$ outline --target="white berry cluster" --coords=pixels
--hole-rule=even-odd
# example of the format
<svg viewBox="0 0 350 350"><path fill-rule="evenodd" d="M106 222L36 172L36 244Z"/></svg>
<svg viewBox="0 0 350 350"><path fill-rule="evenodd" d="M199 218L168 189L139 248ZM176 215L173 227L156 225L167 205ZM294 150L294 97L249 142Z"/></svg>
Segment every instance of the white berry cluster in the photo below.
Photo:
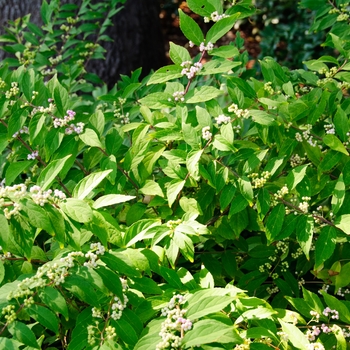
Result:
<svg viewBox="0 0 350 350"><path fill-rule="evenodd" d="M0 89L3 89L6 85L5 81L1 78L0 79Z"/></svg>
<svg viewBox="0 0 350 350"><path fill-rule="evenodd" d="M253 342L249 339L251 338L248 338L244 339L244 340L243 344L238 344L232 349L235 350L249 350L251 348L250 345Z"/></svg>
<svg viewBox="0 0 350 350"><path fill-rule="evenodd" d="M17 317L17 315L14 309L15 309L15 306L13 305L8 305L2 309L2 315L3 315L5 319L7 324L9 324L15 321Z"/></svg>
<svg viewBox="0 0 350 350"><path fill-rule="evenodd" d="M53 191L50 189L46 191L43 191L40 186L35 185L30 188L30 192L33 200L37 205L43 206L46 204L44 203L53 202L57 202L57 200L62 200L66 199L66 195L61 191L56 189Z"/></svg>
<svg viewBox="0 0 350 350"><path fill-rule="evenodd" d="M206 51L210 51L213 50L214 46L211 42L208 42L206 46L204 42L202 42L199 47L200 52Z"/></svg>
<svg viewBox="0 0 350 350"><path fill-rule="evenodd" d="M260 178L258 173L253 173L248 175L252 180L252 184L253 188L261 188L266 184L267 180L271 177L271 173L268 171L262 171Z"/></svg>
<svg viewBox="0 0 350 350"><path fill-rule="evenodd" d="M289 338L289 335L286 333L282 331L278 331L280 332L275 333L280 337L281 341L286 342L288 342Z"/></svg>
<svg viewBox="0 0 350 350"><path fill-rule="evenodd" d="M218 125L225 124L229 123L231 120L231 118L222 114L217 117L215 119Z"/></svg>
<svg viewBox="0 0 350 350"><path fill-rule="evenodd" d="M316 147L317 146L317 142L314 139L312 135L310 134L311 132L312 125L308 124L306 126L306 130L303 131L301 135L298 131L295 136L295 137L298 142L303 142L303 140L307 141L312 147Z"/></svg>
<svg viewBox="0 0 350 350"><path fill-rule="evenodd" d="M270 94L272 95L275 92L271 85L272 85L272 82L268 82L264 84L264 90Z"/></svg>
<svg viewBox="0 0 350 350"><path fill-rule="evenodd" d="M14 133L12 137L15 138L21 134L29 134L29 130L27 126L23 126L20 130Z"/></svg>
<svg viewBox="0 0 350 350"><path fill-rule="evenodd" d="M335 127L333 123L328 124L324 125L324 127L326 134L335 134Z"/></svg>
<svg viewBox="0 0 350 350"><path fill-rule="evenodd" d="M67 110L66 114L63 118L59 118L53 117L53 124L54 128L65 127L65 133L69 135L76 131L77 134L81 134L83 132L85 124L81 122L77 123L76 125L72 123L68 124L75 119L76 112L75 114L75 112L71 110Z"/></svg>
<svg viewBox="0 0 350 350"><path fill-rule="evenodd" d="M111 317L115 320L119 320L121 318L123 310L126 308L128 301L129 301L127 296L124 293L123 298L125 300L121 301L116 295L114 298L114 302L111 307L112 311Z"/></svg>
<svg viewBox="0 0 350 350"><path fill-rule="evenodd" d="M236 114L236 115L238 118L242 118L246 119L249 118L249 110L245 109L239 109L238 105L237 105L233 103L232 105L228 107L228 112Z"/></svg>
<svg viewBox="0 0 350 350"><path fill-rule="evenodd" d="M178 294L173 296L166 307L162 309L161 315L166 317L165 321L161 324L161 330L159 334L162 339L156 346L156 350L170 349L173 350L181 348L181 340L183 337L184 333L192 328L192 323L189 319L183 318L187 310L181 309L181 305L185 303L185 297Z"/></svg>
<svg viewBox="0 0 350 350"><path fill-rule="evenodd" d="M303 213L307 213L309 208L309 203L308 203L311 199L310 197L304 196L302 197L302 201L298 206L299 210L303 212Z"/></svg>
<svg viewBox="0 0 350 350"><path fill-rule="evenodd" d="M37 106L33 108L31 112L31 116L35 115L37 113L47 113L52 114L56 107L55 103L54 105L54 100L51 98L48 99L49 105L48 107L41 106ZM26 101L22 106L21 104L21 108L23 108L29 105L28 101L27 103Z"/></svg>
<svg viewBox="0 0 350 350"><path fill-rule="evenodd" d="M210 131L210 127L208 126L204 127L202 129L202 138L205 140L210 140L212 137L212 133Z"/></svg>
<svg viewBox="0 0 350 350"><path fill-rule="evenodd" d="M185 100L184 96L185 92L183 91L175 91L172 96L173 96L173 98L175 102L180 102L178 101L184 102ZM173 99L169 98L168 101L171 102L172 100Z"/></svg>
<svg viewBox="0 0 350 350"><path fill-rule="evenodd" d="M275 294L279 292L279 290L278 286L270 286L272 287L267 287L266 289L267 293L271 295L274 294Z"/></svg>
<svg viewBox="0 0 350 350"><path fill-rule="evenodd" d="M74 132L79 135L83 133L85 124L82 122L78 122L76 125L72 123L65 129L65 134L69 135L73 133Z"/></svg>
<svg viewBox="0 0 350 350"><path fill-rule="evenodd" d="M321 343L317 342L315 343L311 343L307 345L307 350L325 350L324 346Z"/></svg>
<svg viewBox="0 0 350 350"><path fill-rule="evenodd" d="M171 220L167 221L166 226L170 229L174 230L178 225L182 223L182 220L180 219L176 220Z"/></svg>
<svg viewBox="0 0 350 350"><path fill-rule="evenodd" d="M74 267L76 261L75 258L78 257L82 258L90 256L89 252L86 254L78 251L76 252L70 252L67 256L63 257L58 260L50 262L38 268L36 274L32 276L19 281L17 285L7 296L7 300L10 301L13 299L17 299L17 303L21 298L22 307L27 307L34 303L33 295L38 288L43 288L48 285L58 286L65 282L66 277L69 275L69 269ZM7 323L13 322L16 318L16 313L15 308L12 304L2 308L2 314L5 318ZM126 306L128 300L125 294L123 294L123 303L118 298L113 300L112 309L122 311ZM104 247L99 243L92 243L90 247L93 250L98 254L104 254ZM128 289L127 281L121 278L123 293ZM92 310L94 317L100 317L97 308ZM5 256L10 257L9 252ZM109 332L111 336L114 332Z"/></svg>
<svg viewBox="0 0 350 350"><path fill-rule="evenodd" d="M196 74L197 73L202 69L203 65L199 62L197 62L193 64L192 61L185 61L181 63L181 67L183 67L182 71L181 72L182 75L186 75L188 79L192 79Z"/></svg>
<svg viewBox="0 0 350 350"><path fill-rule="evenodd" d="M37 158L39 156L39 152L36 150L27 155L27 159L29 160L33 160Z"/></svg>
<svg viewBox="0 0 350 350"><path fill-rule="evenodd" d="M297 154L293 154L290 158L290 163L291 167L295 167L300 165L304 163L306 159L306 157L299 157L301 156Z"/></svg>
<svg viewBox="0 0 350 350"><path fill-rule="evenodd" d="M7 91L5 93L6 98L9 99L12 97L16 96L19 92L18 83L16 82L12 82L11 84L11 88Z"/></svg>
<svg viewBox="0 0 350 350"><path fill-rule="evenodd" d="M281 199L286 195L289 193L288 187L285 184L283 187L274 194L274 199L277 200Z"/></svg>
<svg viewBox="0 0 350 350"><path fill-rule="evenodd" d="M216 22L224 18L229 17L228 15L224 14L219 15L218 11L214 11L216 12L211 13L210 17L204 17L204 21L205 23L209 23L211 19L214 22Z"/></svg>
<svg viewBox="0 0 350 350"><path fill-rule="evenodd" d="M12 254L9 252L7 252L3 254L0 254L0 260L3 261L7 259L7 258L11 258ZM2 246L0 246L0 251L4 250L3 249Z"/></svg>
<svg viewBox="0 0 350 350"><path fill-rule="evenodd" d="M103 245L99 242L95 243L91 243L90 248L90 249L85 255L85 257L89 259L89 260L84 263L84 266L91 268L93 268L97 267L97 260L99 255L103 255L105 253L105 249Z"/></svg>
<svg viewBox="0 0 350 350"><path fill-rule="evenodd" d="M10 219L12 215L18 214L21 209L20 200L24 198L31 198L37 205L43 206L47 203L58 203L66 198L66 195L61 191L56 189L53 191L50 189L46 191L43 191L40 186L35 185L30 188L29 192L27 191L27 187L24 183L11 186L0 186L0 207L5 206L4 213L6 218ZM8 210L10 206L14 206L12 210Z"/></svg>

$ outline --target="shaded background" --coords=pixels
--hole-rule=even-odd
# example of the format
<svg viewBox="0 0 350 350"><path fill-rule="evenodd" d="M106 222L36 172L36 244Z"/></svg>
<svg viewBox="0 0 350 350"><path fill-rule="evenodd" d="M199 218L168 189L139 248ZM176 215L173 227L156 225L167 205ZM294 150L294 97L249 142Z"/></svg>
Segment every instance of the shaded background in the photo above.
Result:
<svg viewBox="0 0 350 350"><path fill-rule="evenodd" d="M170 62L168 57L169 41L182 45L186 45L188 41L182 34L179 28L178 11L179 7L196 20L205 32L209 29L209 24L205 24L200 17L192 13L188 8L185 1L177 0L127 0L123 9L113 17L113 26L108 28L107 33L114 41L101 43L107 51L105 61L92 61L88 68L97 75L110 86L116 82L121 74L129 75L132 70L143 67L143 76L156 69ZM237 30L245 40L245 46L251 58L252 66L257 58L268 56L275 58L279 63L290 68L301 68L304 60L319 56L323 49L319 46L324 40L323 33L307 33L312 21L312 13L298 8L297 3L293 0L256 0L255 4L259 11L248 20L241 21L221 40L220 44L226 44L234 40ZM41 0L0 0L0 33L4 32L3 27L7 22L31 13L31 20L41 26L40 10ZM77 3L73 0L61 0L61 4L68 3ZM0 61L5 57L5 53L0 50Z"/></svg>

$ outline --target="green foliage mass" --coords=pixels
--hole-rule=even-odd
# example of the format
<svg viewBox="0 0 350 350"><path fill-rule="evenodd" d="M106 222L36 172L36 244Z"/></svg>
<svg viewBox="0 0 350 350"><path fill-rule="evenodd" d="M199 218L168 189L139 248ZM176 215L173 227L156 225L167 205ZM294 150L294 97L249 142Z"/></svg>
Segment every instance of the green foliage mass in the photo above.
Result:
<svg viewBox="0 0 350 350"><path fill-rule="evenodd" d="M305 62L307 69L288 70L268 56L259 62L263 80L256 80L255 71L246 69L248 57L240 37L229 45L218 47L214 45L237 21L254 13L251 1L243 0L229 6L221 1L188 0L188 6L206 21L215 21L205 34L193 19L180 11L180 27L190 44L200 46L200 54L193 59L185 47L170 43L170 57L174 64L162 68L139 82L140 69L122 78L111 91L85 69L88 60L102 58L101 40L109 40L103 34L120 1L103 1L93 4L84 0L80 6L43 2L41 14L45 25L40 28L31 23L29 16L12 23L0 40L14 57L0 64L0 242L0 349L134 349L138 350L161 349L349 349L350 325L350 199L349 124L350 50L349 5L343 1L303 0L301 5L314 11L313 31L327 31L326 44L338 54Z"/></svg>

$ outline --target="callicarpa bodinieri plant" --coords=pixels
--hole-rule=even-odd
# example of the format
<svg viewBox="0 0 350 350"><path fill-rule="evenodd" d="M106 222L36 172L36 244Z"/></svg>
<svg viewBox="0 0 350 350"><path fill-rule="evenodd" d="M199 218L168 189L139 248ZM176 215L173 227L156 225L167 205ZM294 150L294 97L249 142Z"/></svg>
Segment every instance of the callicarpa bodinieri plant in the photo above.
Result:
<svg viewBox="0 0 350 350"><path fill-rule="evenodd" d="M312 11L314 20L309 32L327 32L325 45L335 53L305 62L299 69L289 70L268 57L259 61L259 72L247 68L248 56L238 32L233 43L221 46L217 43L237 22L256 13L251 1L188 0L187 5L197 16L198 22L179 9L180 27L188 42L184 47L171 43L169 54L173 64L161 68L140 81L141 68L122 78L110 91L97 76L87 71L87 62L104 57L101 41L109 39L104 33L121 1L80 2L60 6L59 1L43 1L41 12L43 27L32 24L29 15L10 24L1 38L2 49L13 55L0 63L0 310L0 349L102 349L168 350L173 349L284 349L350 349L350 194L349 129L350 47L349 4L342 1L302 0L300 4L305 11ZM198 47L198 56L191 57L188 48ZM206 22L209 30L203 34L199 21Z"/></svg>

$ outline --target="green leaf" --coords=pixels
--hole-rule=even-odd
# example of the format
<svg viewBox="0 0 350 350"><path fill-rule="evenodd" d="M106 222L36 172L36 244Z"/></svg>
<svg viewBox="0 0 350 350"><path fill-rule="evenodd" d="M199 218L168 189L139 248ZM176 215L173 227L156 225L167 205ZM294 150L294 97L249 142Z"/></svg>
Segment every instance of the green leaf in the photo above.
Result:
<svg viewBox="0 0 350 350"><path fill-rule="evenodd" d="M344 112L340 105L337 106L337 111L333 119L334 126L337 133L342 141L346 141L347 137L347 135L346 135L349 130L349 126L347 114Z"/></svg>
<svg viewBox="0 0 350 350"><path fill-rule="evenodd" d="M105 177L112 172L112 169L108 169L108 170L96 172L89 175L85 177L76 185L72 194L73 197L81 200L85 198L91 193L93 189L97 187Z"/></svg>
<svg viewBox="0 0 350 350"><path fill-rule="evenodd" d="M324 226L321 230L318 239L316 240L315 247L315 267L321 266L325 261L331 257L335 249L336 243L337 230L334 227L330 226Z"/></svg>
<svg viewBox="0 0 350 350"><path fill-rule="evenodd" d="M321 291L322 294L326 303L331 309L336 310L337 310L339 314L339 318L342 322L349 323L350 321L350 312L348 308L343 302L323 291Z"/></svg>
<svg viewBox="0 0 350 350"><path fill-rule="evenodd" d="M69 155L65 157L64 158L55 160L51 162L43 169L38 178L37 182L40 187L41 187L42 191L49 189L49 188L56 178L65 165L67 161L71 156L72 155Z"/></svg>
<svg viewBox="0 0 350 350"><path fill-rule="evenodd" d="M139 340L136 345L135 344L134 350L145 350L156 349L157 344L163 339L159 336L159 333L161 328L161 324L163 321L163 319L154 319L147 325L145 329L144 334Z"/></svg>
<svg viewBox="0 0 350 350"><path fill-rule="evenodd" d="M118 194L108 194L110 195L105 195L98 198L94 203L92 207L95 209L117 204L132 200L132 199L136 198L135 196L131 196Z"/></svg>
<svg viewBox="0 0 350 350"><path fill-rule="evenodd" d="M137 290L143 293L150 294L161 294L163 293L161 288L160 288L156 282L149 278L144 277L142 278L133 278L132 283L131 281L132 288Z"/></svg>
<svg viewBox="0 0 350 350"><path fill-rule="evenodd" d="M178 226L175 230L173 238L174 243L178 246L182 254L185 258L191 262L195 261L194 260L194 246L192 240L186 235L178 231L181 229Z"/></svg>
<svg viewBox="0 0 350 350"><path fill-rule="evenodd" d="M204 37L202 32L199 26L191 17L186 15L180 8L179 10L180 24L180 28L183 33L188 40L193 42L194 44L198 46L203 42L204 42Z"/></svg>
<svg viewBox="0 0 350 350"><path fill-rule="evenodd" d="M304 299L311 308L312 309L318 312L320 315L321 321L323 316L324 317L325 317L322 313L324 309L324 306L321 300L318 295L310 291L303 287L302 286L303 296Z"/></svg>
<svg viewBox="0 0 350 350"><path fill-rule="evenodd" d="M152 74L148 82L147 81L147 85L164 83L165 82L182 77L181 70L182 72L182 68L181 66L173 65L169 65L161 68L156 71L156 72Z"/></svg>
<svg viewBox="0 0 350 350"><path fill-rule="evenodd" d="M173 97L170 93L162 92L156 92L147 95L139 100L139 103L150 108L151 109L160 109L165 108L172 107L175 105L173 101Z"/></svg>
<svg viewBox="0 0 350 350"><path fill-rule="evenodd" d="M54 230L51 223L47 213L41 206L36 204L32 201L31 200L27 200L23 209L27 214L29 219L29 221L34 227L38 228L43 229L49 233L49 234L53 234Z"/></svg>
<svg viewBox="0 0 350 350"><path fill-rule="evenodd" d="M337 340L337 345L336 349L339 350L347 350L347 342L344 336L343 330L337 325L332 325L332 331L335 336Z"/></svg>
<svg viewBox="0 0 350 350"><path fill-rule="evenodd" d="M195 13L198 14L203 17L210 17L211 14L216 11L216 9L212 3L208 0L188 0L187 3L188 7Z"/></svg>
<svg viewBox="0 0 350 350"><path fill-rule="evenodd" d="M350 214L345 214L338 217L336 217L335 222L334 221L336 227L337 227L347 234L350 235Z"/></svg>
<svg viewBox="0 0 350 350"><path fill-rule="evenodd" d="M236 191L236 186L232 183L226 184L222 191L220 197L220 209L222 213L226 208L232 201L235 193Z"/></svg>
<svg viewBox="0 0 350 350"><path fill-rule="evenodd" d="M91 124L99 135L100 136L102 136L104 130L105 124L105 118L103 112L100 110L98 110L94 113L93 113L89 119L89 120Z"/></svg>
<svg viewBox="0 0 350 350"><path fill-rule="evenodd" d="M270 208L270 195L267 189L263 188L260 190L259 191L257 199L257 209L258 213L261 217L263 219L268 212Z"/></svg>
<svg viewBox="0 0 350 350"><path fill-rule="evenodd" d="M202 291L200 291L191 296L191 299L186 307L187 311L186 316L193 320L198 319L204 316L221 311L223 309L233 301L236 297L226 296L220 296L216 295L212 296L197 298L196 294L202 295Z"/></svg>
<svg viewBox="0 0 350 350"><path fill-rule="evenodd" d="M84 278L79 275L69 275L65 280L62 286L68 290L79 300L84 302L95 307L100 307L100 304L98 296L92 284L88 279Z"/></svg>
<svg viewBox="0 0 350 350"><path fill-rule="evenodd" d="M284 204L281 203L279 204L273 208L267 219L266 224L266 236L269 242L271 243L277 237L281 230L284 222L285 213L285 209Z"/></svg>
<svg viewBox="0 0 350 350"><path fill-rule="evenodd" d="M259 124L269 126L276 125L277 123L272 115L264 111L260 110L250 110L249 112L252 117L253 121Z"/></svg>
<svg viewBox="0 0 350 350"><path fill-rule="evenodd" d="M177 289L183 290L185 288L184 287L180 279L180 278L174 270L167 268L163 266L160 266L159 272L160 274L165 280L169 285Z"/></svg>
<svg viewBox="0 0 350 350"><path fill-rule="evenodd" d="M338 214L337 213L343 204L345 197L345 185L343 179L343 174L340 174L340 175L333 191L333 195L331 201L332 206L332 210L334 214Z"/></svg>
<svg viewBox="0 0 350 350"><path fill-rule="evenodd" d="M143 187L139 189L139 193L140 192L146 195L153 196L157 195L161 197L165 197L164 196L163 192L159 184L153 180L146 180L146 181Z"/></svg>
<svg viewBox="0 0 350 350"><path fill-rule="evenodd" d="M283 332L285 332L288 336L289 340L292 345L298 349L303 350L307 349L309 344L309 342L305 336L295 325L288 323L284 322L280 318L279 321L282 327Z"/></svg>
<svg viewBox="0 0 350 350"><path fill-rule="evenodd" d="M23 92L28 101L31 101L33 92L35 90L34 85L35 87L35 73L33 69L29 69L24 73L22 81L22 86Z"/></svg>
<svg viewBox="0 0 350 350"><path fill-rule="evenodd" d="M248 205L249 204L247 200L243 195L240 194L234 198L231 204L229 213L228 217L231 218L231 216L244 210Z"/></svg>
<svg viewBox="0 0 350 350"><path fill-rule="evenodd" d="M5 177L6 181L6 186L7 186L11 185L18 176L32 164L33 164L33 161L18 161L20 162L16 162L10 163L6 171Z"/></svg>
<svg viewBox="0 0 350 350"><path fill-rule="evenodd" d="M177 45L172 42L170 42L170 46L169 55L174 64L179 65L181 65L181 63L187 61L191 61L191 57L188 51L183 47L179 45Z"/></svg>
<svg viewBox="0 0 350 350"><path fill-rule="evenodd" d="M149 238L153 238L154 234L153 230L151 230L152 232L148 234L148 231L152 228L160 225L161 221L158 219L142 219L135 222L127 229L125 234L124 237L124 245L126 246L130 246L143 239Z"/></svg>
<svg viewBox="0 0 350 350"><path fill-rule="evenodd" d="M0 348L2 347L3 349L10 350L17 350L21 348L22 345L23 344L12 338L0 337Z"/></svg>
<svg viewBox="0 0 350 350"><path fill-rule="evenodd" d="M188 103L196 103L208 101L213 99L223 94L223 91L211 86L202 86L194 89L194 95L187 100L185 101Z"/></svg>
<svg viewBox="0 0 350 350"><path fill-rule="evenodd" d="M321 172L325 172L329 171L334 167L338 165L343 156L342 153L331 150L326 153L321 161L318 166L318 171Z"/></svg>
<svg viewBox="0 0 350 350"><path fill-rule="evenodd" d="M328 66L324 63L317 60L311 60L307 61L304 61L303 64L310 70L318 72L319 71L325 69L328 73L329 69Z"/></svg>
<svg viewBox="0 0 350 350"><path fill-rule="evenodd" d="M173 179L169 184L167 188L167 195L169 207L171 207L177 198L177 197L182 190L185 184L185 180L181 180Z"/></svg>
<svg viewBox="0 0 350 350"><path fill-rule="evenodd" d="M133 265L129 259L126 259L125 255L115 252L113 254L106 252L104 254L100 256L100 258L112 271L116 271L117 272L121 275L125 275L131 277L136 277L140 278L142 276L139 270L136 270L134 265Z"/></svg>
<svg viewBox="0 0 350 350"><path fill-rule="evenodd" d="M248 202L251 205L253 202L254 192L253 194L253 189L249 180L246 176L244 176L240 178L239 177L238 182L240 191L243 196Z"/></svg>
<svg viewBox="0 0 350 350"><path fill-rule="evenodd" d="M0 262L0 285L1 285L3 280L5 276L5 271L4 264L1 260Z"/></svg>
<svg viewBox="0 0 350 350"><path fill-rule="evenodd" d="M185 337L183 339L183 343L186 349L197 345L208 344L216 342L221 343L228 343L239 344L243 343L243 341L234 328L222 322L218 321L214 319L206 319L195 322L192 330L186 333Z"/></svg>
<svg viewBox="0 0 350 350"><path fill-rule="evenodd" d="M36 337L34 333L28 326L21 322L15 321L9 325L8 329L9 331L12 335L14 339L28 346L32 347L36 349L40 349L40 348L36 340Z"/></svg>
<svg viewBox="0 0 350 350"><path fill-rule="evenodd" d="M84 223L92 221L93 217L93 212L91 208L87 203L82 200L77 199L73 198L69 198L64 201L66 202L61 203L61 208L64 213L74 220L79 222Z"/></svg>
<svg viewBox="0 0 350 350"><path fill-rule="evenodd" d="M333 33L329 33L332 39L332 41L335 47L339 52L339 53L347 58L349 58L348 52L344 49L345 45L345 41L340 38L334 34Z"/></svg>
<svg viewBox="0 0 350 350"><path fill-rule="evenodd" d="M68 321L68 317L69 317L67 304L65 299L60 292L56 289L52 287L48 286L47 286L40 290L40 291L39 295L44 304L45 304L53 311L62 314Z"/></svg>
<svg viewBox="0 0 350 350"><path fill-rule="evenodd" d="M342 143L336 136L331 134L327 134L327 135L323 137L323 141L329 148L338 152L340 152L346 155L350 155L349 154L345 147Z"/></svg>
<svg viewBox="0 0 350 350"><path fill-rule="evenodd" d="M229 124L225 124L220 127L220 132L222 137L226 140L228 144L233 144L234 139L234 135L232 125L231 123L227 123Z"/></svg>
<svg viewBox="0 0 350 350"><path fill-rule="evenodd" d="M199 180L200 179L199 174L199 161L203 153L203 150L197 150L199 151L195 151L189 152L186 161L186 166L190 174L195 180Z"/></svg>
<svg viewBox="0 0 350 350"><path fill-rule="evenodd" d="M116 332L121 339L127 344L129 344L133 348L136 344L138 340L138 336L133 328L123 317L117 321L111 319L111 323L113 327L115 327Z"/></svg>
<svg viewBox="0 0 350 350"><path fill-rule="evenodd" d="M47 25L50 21L51 23L52 8L53 7L49 6L46 0L43 0L43 1L40 12L42 20L43 20L44 24L46 24Z"/></svg>
<svg viewBox="0 0 350 350"><path fill-rule="evenodd" d="M305 254L307 259L309 260L309 252L311 247L313 236L314 223L314 219L311 217L303 215L299 217L296 230L296 234L297 240L304 253Z"/></svg>
<svg viewBox="0 0 350 350"><path fill-rule="evenodd" d="M335 288L337 291L340 287L341 288L348 286L350 282L350 263L348 262L342 266L340 271L338 275L335 276Z"/></svg>
<svg viewBox="0 0 350 350"><path fill-rule="evenodd" d="M217 40L224 36L234 25L241 13L237 13L233 15L228 17L226 17L221 19L215 23L214 24L209 30L206 35L206 43L212 42L210 43L215 44Z"/></svg>
<svg viewBox="0 0 350 350"><path fill-rule="evenodd" d="M67 90L61 85L57 79L58 78L54 78L55 80L55 85L53 93L54 101L58 111L62 118L63 117L64 117L68 108L69 102L69 96Z"/></svg>
<svg viewBox="0 0 350 350"><path fill-rule="evenodd" d="M94 130L89 128L85 128L83 133L79 135L79 137L87 146L94 147L102 148L104 147L97 134Z"/></svg>
<svg viewBox="0 0 350 350"><path fill-rule="evenodd" d="M123 290L121 282L119 277L116 273L109 269L103 266L99 266L95 271L101 276L103 281L105 285L111 292L117 296L122 300L124 300L123 294Z"/></svg>
<svg viewBox="0 0 350 350"><path fill-rule="evenodd" d="M293 170L289 172L288 177L287 175L286 182L287 186L290 191L292 190L304 179L308 165L308 164L304 165L303 165L293 168Z"/></svg>
<svg viewBox="0 0 350 350"><path fill-rule="evenodd" d="M25 309L29 315L43 326L54 332L56 335L58 332L58 320L55 314L47 308L43 306L35 304L34 304Z"/></svg>

